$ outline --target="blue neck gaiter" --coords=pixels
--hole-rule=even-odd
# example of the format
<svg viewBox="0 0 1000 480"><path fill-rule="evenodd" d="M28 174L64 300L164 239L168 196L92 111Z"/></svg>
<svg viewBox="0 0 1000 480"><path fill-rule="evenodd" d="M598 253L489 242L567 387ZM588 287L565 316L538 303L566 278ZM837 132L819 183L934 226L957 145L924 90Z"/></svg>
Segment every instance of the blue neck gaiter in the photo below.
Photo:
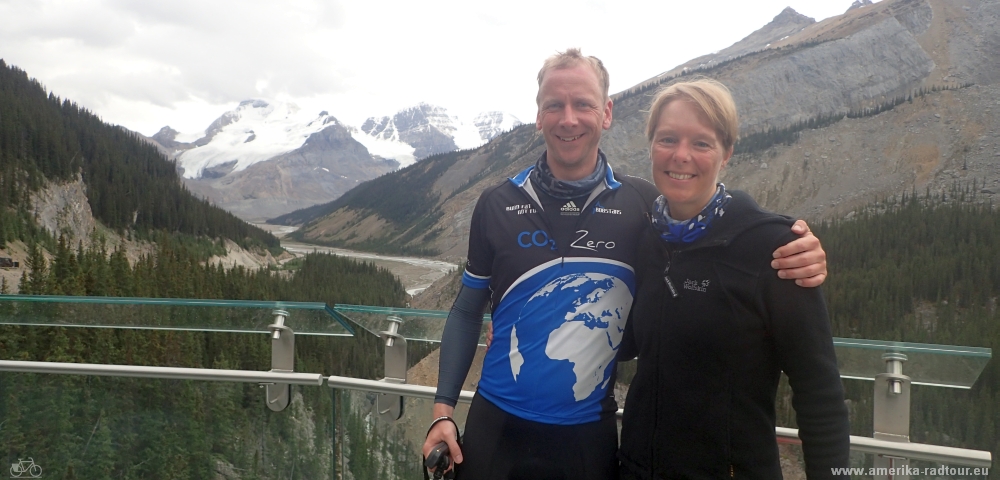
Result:
<svg viewBox="0 0 1000 480"><path fill-rule="evenodd" d="M714 218L723 216L725 207L732 198L725 190L724 184L718 183L716 193L699 214L687 220L679 221L670 217L666 199L662 195L657 198L653 206L652 219L653 227L659 232L662 239L669 243L691 243L704 236L706 230Z"/></svg>

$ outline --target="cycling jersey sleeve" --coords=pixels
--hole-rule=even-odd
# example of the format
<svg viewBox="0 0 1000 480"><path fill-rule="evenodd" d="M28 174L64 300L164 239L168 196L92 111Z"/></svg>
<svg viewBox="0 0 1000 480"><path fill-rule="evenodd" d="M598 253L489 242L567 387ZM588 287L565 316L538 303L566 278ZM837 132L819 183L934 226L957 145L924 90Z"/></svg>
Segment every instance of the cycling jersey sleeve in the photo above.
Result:
<svg viewBox="0 0 1000 480"><path fill-rule="evenodd" d="M493 266L494 252L487 229L488 225L486 218L488 208L486 198L487 196L485 192L478 201L473 213L470 225L468 253L466 267L462 280L463 284L475 289L488 288Z"/></svg>
<svg viewBox="0 0 1000 480"><path fill-rule="evenodd" d="M463 285L449 313L442 337L440 353L438 382L435 403L443 403L454 407L475 355L482 326L484 310L490 295L489 289L478 289Z"/></svg>

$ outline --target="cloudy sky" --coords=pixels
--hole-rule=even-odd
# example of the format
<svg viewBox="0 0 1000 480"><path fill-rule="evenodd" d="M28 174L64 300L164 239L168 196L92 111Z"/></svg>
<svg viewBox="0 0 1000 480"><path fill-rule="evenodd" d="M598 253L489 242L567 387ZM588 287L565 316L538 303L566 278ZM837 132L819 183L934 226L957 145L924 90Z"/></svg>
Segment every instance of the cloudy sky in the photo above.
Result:
<svg viewBox="0 0 1000 480"><path fill-rule="evenodd" d="M360 124L366 117L388 115L422 101L443 106L455 114L470 116L485 110L504 110L529 123L534 120L535 75L544 57L574 45L603 60L611 73L611 92L620 91L697 56L727 47L767 23L786 6L819 20L845 12L853 0L580 0L573 2L537 0L472 1L468 0L324 0L288 0L280 2L256 0L0 0L0 59L19 67L59 96L78 102L108 121L150 135L166 124L184 133L195 133L243 99L259 98L271 101L293 101L307 111L325 110L347 123Z"/></svg>

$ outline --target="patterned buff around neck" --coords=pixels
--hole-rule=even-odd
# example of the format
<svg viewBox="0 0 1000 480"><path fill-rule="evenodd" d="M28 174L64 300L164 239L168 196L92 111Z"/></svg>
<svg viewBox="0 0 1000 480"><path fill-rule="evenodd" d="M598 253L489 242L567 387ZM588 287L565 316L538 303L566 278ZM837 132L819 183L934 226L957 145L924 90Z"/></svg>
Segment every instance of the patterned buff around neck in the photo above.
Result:
<svg viewBox="0 0 1000 480"><path fill-rule="evenodd" d="M540 157L530 175L533 183L539 190L556 199L567 200L580 197L589 194L604 178L606 171L606 161L604 153L599 151L597 164L595 170L589 176L577 181L564 181L556 179L553 175L547 163L547 157L545 153Z"/></svg>
<svg viewBox="0 0 1000 480"><path fill-rule="evenodd" d="M691 243L702 237L713 219L724 215L724 208L732 198L725 190L725 185L719 183L715 194L701 212L691 219L680 221L672 219L669 215L666 199L662 195L658 197L653 206L652 221L653 227L657 230L664 241L671 243Z"/></svg>

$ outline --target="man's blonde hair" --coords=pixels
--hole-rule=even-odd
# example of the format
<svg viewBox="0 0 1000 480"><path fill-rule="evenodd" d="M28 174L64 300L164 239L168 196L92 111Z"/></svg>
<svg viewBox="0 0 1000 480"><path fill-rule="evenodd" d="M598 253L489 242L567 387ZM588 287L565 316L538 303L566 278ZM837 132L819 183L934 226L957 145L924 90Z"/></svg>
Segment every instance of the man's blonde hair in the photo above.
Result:
<svg viewBox="0 0 1000 480"><path fill-rule="evenodd" d="M550 70L557 69L570 68L582 64L586 64L592 68L599 80L601 89L604 96L604 101L609 100L609 87L610 83L609 74L601 60L593 56L584 56L579 48L570 48L563 52L560 52L546 59L537 76L539 90L536 96L536 104L540 104L541 96L541 88L544 77Z"/></svg>
<svg viewBox="0 0 1000 480"><path fill-rule="evenodd" d="M677 100L689 101L698 107L716 132L718 138L725 150L732 148L738 137L738 115L736 105L728 88L718 81L708 78L671 84L660 90L654 99L650 108L646 131L648 141L652 143L661 112L671 102Z"/></svg>

